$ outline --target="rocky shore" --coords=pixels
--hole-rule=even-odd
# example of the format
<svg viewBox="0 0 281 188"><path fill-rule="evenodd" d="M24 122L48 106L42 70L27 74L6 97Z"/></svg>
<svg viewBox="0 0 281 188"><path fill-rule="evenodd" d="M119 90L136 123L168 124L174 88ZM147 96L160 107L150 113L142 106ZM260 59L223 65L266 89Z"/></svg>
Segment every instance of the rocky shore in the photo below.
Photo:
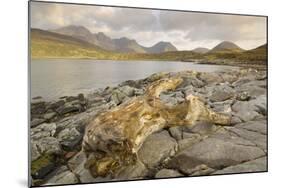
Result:
<svg viewBox="0 0 281 188"><path fill-rule="evenodd" d="M241 69L237 71L210 73L198 73L187 71L175 73L157 73L145 79L135 81L131 80L122 83L115 87L109 87L95 91L87 95L69 96L62 97L56 101L44 101L40 96L31 100L31 121L30 125L31 149L31 173L33 185L50 185L84 183L139 179L145 179L222 174L248 172L258 172L267 171L267 78L266 71L250 69ZM178 125L168 128L164 128L148 136L137 153L137 157L134 163L120 168L112 173L105 174L101 176L94 176L90 169L91 154L85 153L82 148L82 143L86 128L97 116L132 100L137 97L144 95L147 87L156 81L176 76L183 80L175 90L162 92L159 97L162 102L171 106L181 104L189 94L200 97L204 104L214 111L228 115L231 119L230 125L224 126L207 122L198 122L190 128Z"/></svg>

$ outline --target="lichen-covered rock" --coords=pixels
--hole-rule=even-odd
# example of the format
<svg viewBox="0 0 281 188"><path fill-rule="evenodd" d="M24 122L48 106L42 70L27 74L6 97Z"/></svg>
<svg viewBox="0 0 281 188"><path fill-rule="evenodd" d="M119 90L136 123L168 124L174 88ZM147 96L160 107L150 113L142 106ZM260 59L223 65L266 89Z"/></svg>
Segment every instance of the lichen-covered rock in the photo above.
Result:
<svg viewBox="0 0 281 188"><path fill-rule="evenodd" d="M31 164L31 174L33 178L38 179L42 179L44 177L55 168L55 159L53 155L49 154L45 154L41 156L38 159L34 160Z"/></svg>

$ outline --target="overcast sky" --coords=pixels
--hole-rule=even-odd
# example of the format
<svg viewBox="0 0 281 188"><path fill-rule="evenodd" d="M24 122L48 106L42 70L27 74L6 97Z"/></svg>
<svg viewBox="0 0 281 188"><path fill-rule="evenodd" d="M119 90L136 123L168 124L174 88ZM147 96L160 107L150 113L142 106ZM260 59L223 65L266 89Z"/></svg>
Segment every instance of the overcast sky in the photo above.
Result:
<svg viewBox="0 0 281 188"><path fill-rule="evenodd" d="M111 38L115 38L126 37L137 40L138 43L144 46L151 46L160 41L169 41L180 50L189 50L198 47L204 47L211 48L222 41L230 41L234 42L241 47L245 49L251 49L266 43L266 17L241 16L233 15L212 14L188 12L152 10L142 9L120 8L81 5L61 4L49 3L31 2L31 27L45 29L54 29L69 25L80 25L84 26L94 33L103 32Z"/></svg>

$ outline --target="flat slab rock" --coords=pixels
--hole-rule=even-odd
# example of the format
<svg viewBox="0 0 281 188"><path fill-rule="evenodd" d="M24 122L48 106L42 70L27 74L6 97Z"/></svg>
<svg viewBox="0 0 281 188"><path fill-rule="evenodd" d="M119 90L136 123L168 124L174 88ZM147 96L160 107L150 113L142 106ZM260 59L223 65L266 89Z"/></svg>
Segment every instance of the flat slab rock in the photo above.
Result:
<svg viewBox="0 0 281 188"><path fill-rule="evenodd" d="M177 142L169 135L168 131L161 131L161 132L153 134L147 137L147 138L140 149L138 153L139 158L148 168L152 168L158 165L164 160L169 157L174 155L177 149Z"/></svg>
<svg viewBox="0 0 281 188"><path fill-rule="evenodd" d="M228 167L221 170L219 170L213 173L214 174L227 174L249 172L262 172L267 171L267 157L263 157L261 158L260 158L250 161L240 164L233 166Z"/></svg>
<svg viewBox="0 0 281 188"><path fill-rule="evenodd" d="M65 171L53 177L47 181L44 185L57 185L70 184L74 184L79 183L79 181L77 177L76 178L75 174L68 170Z"/></svg>
<svg viewBox="0 0 281 188"><path fill-rule="evenodd" d="M201 164L205 164L209 167L216 169L220 169L224 167L232 166L240 163L258 158L264 156L265 152L261 149L253 145L249 145L241 143L241 138L238 143L237 139L227 139L218 137L210 137L200 142L195 144L179 153L170 161L170 166L174 168L180 169L182 171L187 171ZM247 141L244 142L247 143Z"/></svg>

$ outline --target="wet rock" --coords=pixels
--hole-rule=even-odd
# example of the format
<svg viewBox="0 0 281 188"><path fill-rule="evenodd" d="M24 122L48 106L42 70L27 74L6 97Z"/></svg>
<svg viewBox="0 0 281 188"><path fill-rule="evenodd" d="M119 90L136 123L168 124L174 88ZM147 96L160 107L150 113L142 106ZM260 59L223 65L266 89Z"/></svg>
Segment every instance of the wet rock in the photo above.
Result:
<svg viewBox="0 0 281 188"><path fill-rule="evenodd" d="M216 174L231 174L235 173L258 172L262 172L267 171L267 157L263 157L250 161L246 162L236 165L224 168L225 169L219 170L217 171L212 174L218 175Z"/></svg>
<svg viewBox="0 0 281 188"><path fill-rule="evenodd" d="M146 139L138 153L139 158L148 168L152 168L160 164L162 161L175 154L177 148L177 144L175 140L171 137L170 137L168 132L166 131L161 131L163 132L156 133L149 136Z"/></svg>
<svg viewBox="0 0 281 188"><path fill-rule="evenodd" d="M169 169L163 169L159 171L158 171L155 176L155 178L165 178L176 177L180 177L184 175L175 170Z"/></svg>

